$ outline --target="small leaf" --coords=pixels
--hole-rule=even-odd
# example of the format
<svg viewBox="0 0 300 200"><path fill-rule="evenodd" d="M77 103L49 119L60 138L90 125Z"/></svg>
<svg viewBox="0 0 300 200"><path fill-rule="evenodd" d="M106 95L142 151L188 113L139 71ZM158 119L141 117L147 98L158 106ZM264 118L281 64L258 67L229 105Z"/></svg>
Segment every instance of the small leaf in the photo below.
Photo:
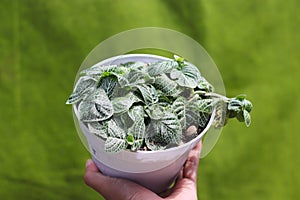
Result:
<svg viewBox="0 0 300 200"><path fill-rule="evenodd" d="M186 126L186 99L183 97L178 97L173 103L171 107L173 111L176 115L181 124L182 128L185 128Z"/></svg>
<svg viewBox="0 0 300 200"><path fill-rule="evenodd" d="M213 100L211 99L202 99L198 101L198 108L199 112L211 114L212 113L213 105Z"/></svg>
<svg viewBox="0 0 300 200"><path fill-rule="evenodd" d="M87 76L82 76L84 77L80 77L75 86L73 92L68 99L66 103L67 104L73 104L79 101L85 97L86 97L86 93L87 94L93 90L96 84L96 80L92 78Z"/></svg>
<svg viewBox="0 0 300 200"><path fill-rule="evenodd" d="M117 79L120 86L121 87L125 86L129 84L129 82L125 76L114 72L111 72L111 74L115 76Z"/></svg>
<svg viewBox="0 0 300 200"><path fill-rule="evenodd" d="M183 62L184 60L184 58L182 57L180 57L176 55L174 55L174 59L178 62Z"/></svg>
<svg viewBox="0 0 300 200"><path fill-rule="evenodd" d="M251 111L253 107L251 102L245 99L243 103L244 103L245 110L246 109L248 112L252 112Z"/></svg>
<svg viewBox="0 0 300 200"><path fill-rule="evenodd" d="M107 77L101 78L98 84L98 87L100 87L105 91L109 98L111 98L112 97L114 93L114 89L117 84L117 81L115 77L113 76L109 76Z"/></svg>
<svg viewBox="0 0 300 200"><path fill-rule="evenodd" d="M98 111L96 109L95 104L92 102L81 101L79 104L78 109L79 119L84 122L102 121L97 118Z"/></svg>
<svg viewBox="0 0 300 200"><path fill-rule="evenodd" d="M113 107L107 95L103 89L101 88L97 88L97 89L93 91L93 93L89 95L86 99L79 104L79 111L80 119L85 122L100 121L106 120L106 119L110 118L113 114Z"/></svg>
<svg viewBox="0 0 300 200"><path fill-rule="evenodd" d="M200 90L208 92L212 92L214 91L214 87L203 77L201 77L198 83L197 88Z"/></svg>
<svg viewBox="0 0 300 200"><path fill-rule="evenodd" d="M168 112L166 110L165 114L161 120L152 120L150 124L152 124L152 134L155 134L155 140L157 140L156 143L158 142L162 144L168 144L173 143L178 144L182 137L182 129L180 124L177 118L174 113Z"/></svg>
<svg viewBox="0 0 300 200"><path fill-rule="evenodd" d="M156 141L158 140L154 138L156 137L154 136L149 136L145 138L145 141L147 148L153 151L162 150L166 149L167 144L162 144Z"/></svg>
<svg viewBox="0 0 300 200"><path fill-rule="evenodd" d="M193 125L198 126L198 122L200 117L200 113L198 109L198 100L200 99L199 95L194 95L190 100L186 102L186 116L186 127Z"/></svg>
<svg viewBox="0 0 300 200"><path fill-rule="evenodd" d="M158 97L157 92L154 87L154 86L146 84L141 84L143 85L138 85L136 86L139 90L141 94L143 97L145 103L148 104L153 104L157 102L158 102Z"/></svg>
<svg viewBox="0 0 300 200"><path fill-rule="evenodd" d="M140 101L140 99L134 95L134 94L130 92L126 96L122 97L117 97L112 100L113 107L115 115L116 114L118 114L123 113L128 111L129 109L133 104L134 103Z"/></svg>
<svg viewBox="0 0 300 200"><path fill-rule="evenodd" d="M135 140L132 134L128 134L126 138L126 142L130 145L133 145L135 141Z"/></svg>
<svg viewBox="0 0 300 200"><path fill-rule="evenodd" d="M204 127L205 127L210 118L210 116L212 112L213 107L213 103L212 99L203 99L199 100L199 110L200 114L199 121L199 126Z"/></svg>
<svg viewBox="0 0 300 200"><path fill-rule="evenodd" d="M79 73L82 75L86 75L94 77L100 76L103 72L108 72L113 71L117 68L119 67L116 65L104 65L106 66L100 65L95 65L91 67L84 70Z"/></svg>
<svg viewBox="0 0 300 200"><path fill-rule="evenodd" d="M178 94L182 92L182 90L178 88L178 86L176 82L168 78L168 76L164 74L158 76L155 80L154 86L159 90L161 90L164 94L164 95L168 96L172 96L174 97L180 95Z"/></svg>
<svg viewBox="0 0 300 200"><path fill-rule="evenodd" d="M124 67L131 68L133 64L134 65L136 63L131 61L129 62L119 64Z"/></svg>
<svg viewBox="0 0 300 200"><path fill-rule="evenodd" d="M108 135L111 137L117 138L124 139L126 138L126 134L123 129L118 126L117 125L114 120L110 120L109 122L108 120Z"/></svg>
<svg viewBox="0 0 300 200"><path fill-rule="evenodd" d="M142 118L144 118L145 113L144 110L143 106L139 105L135 106L134 106L129 109L128 114L133 121L136 121Z"/></svg>
<svg viewBox="0 0 300 200"><path fill-rule="evenodd" d="M93 133L98 136L105 139L107 138L108 130L108 125L106 121L102 121L104 122L92 122L88 123L88 128L91 133Z"/></svg>
<svg viewBox="0 0 300 200"><path fill-rule="evenodd" d="M170 75L171 79L176 79L176 82L181 86L185 87L196 88L200 79L201 76L199 71L196 67L191 65L186 64L184 65L183 65L181 69L174 69L172 70Z"/></svg>
<svg viewBox="0 0 300 200"><path fill-rule="evenodd" d="M165 114L164 112L165 110L163 107L158 104L153 104L149 106L148 106L146 110L145 108L145 111L150 118L153 119L157 120L162 118Z"/></svg>
<svg viewBox="0 0 300 200"><path fill-rule="evenodd" d="M113 137L108 137L106 141L105 142L105 151L108 152L114 152L116 153L121 151L127 148L127 144L126 140Z"/></svg>
<svg viewBox="0 0 300 200"><path fill-rule="evenodd" d="M234 98L229 100L231 101L228 103L228 110L237 112L241 111L242 103L242 102Z"/></svg>
<svg viewBox="0 0 300 200"><path fill-rule="evenodd" d="M246 95L245 94L241 94L237 96L234 98L240 101L243 101L246 97Z"/></svg>
<svg viewBox="0 0 300 200"><path fill-rule="evenodd" d="M123 84L121 85L122 87L129 86L134 86L140 84L148 83L152 83L154 80L154 78L149 76L148 73L143 71L144 70L135 69L131 69L129 73L124 76L124 78L128 81L120 84Z"/></svg>
<svg viewBox="0 0 300 200"><path fill-rule="evenodd" d="M144 140L145 139L141 139L139 140L135 140L133 144L131 146L131 151L136 151L142 147Z"/></svg>
<svg viewBox="0 0 300 200"><path fill-rule="evenodd" d="M86 122L101 121L105 120L109 118L113 115L113 109L112 105L103 89L101 88L97 88L99 89L94 90L92 94L85 99L84 101L80 102L79 106L78 107L79 116L81 121Z"/></svg>
<svg viewBox="0 0 300 200"><path fill-rule="evenodd" d="M143 62L137 61L139 62L134 62L130 67L131 69L146 70L145 68L147 64Z"/></svg>
<svg viewBox="0 0 300 200"><path fill-rule="evenodd" d="M146 129L145 127L144 118L142 118L137 121L135 121L133 125L128 130L128 134L131 134L134 138L136 140L143 139L145 134L145 129Z"/></svg>
<svg viewBox="0 0 300 200"><path fill-rule="evenodd" d="M244 122L245 122L244 115L243 111L239 111L236 116L236 118L239 120L237 121Z"/></svg>
<svg viewBox="0 0 300 200"><path fill-rule="evenodd" d="M243 118L244 116L246 126L249 127L251 123L251 118L249 112L247 110L243 110Z"/></svg>
<svg viewBox="0 0 300 200"><path fill-rule="evenodd" d="M148 72L150 76L155 76L160 75L164 73L170 73L172 69L176 68L178 67L178 63L176 61L172 60L169 60L165 61L160 61L152 63L148 66Z"/></svg>

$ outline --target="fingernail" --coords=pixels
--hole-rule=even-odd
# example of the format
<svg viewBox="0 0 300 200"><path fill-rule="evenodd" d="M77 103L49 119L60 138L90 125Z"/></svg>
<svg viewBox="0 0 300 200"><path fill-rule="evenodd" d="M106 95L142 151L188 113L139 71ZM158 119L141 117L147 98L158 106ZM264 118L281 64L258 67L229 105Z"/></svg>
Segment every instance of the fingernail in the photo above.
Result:
<svg viewBox="0 0 300 200"><path fill-rule="evenodd" d="M89 158L86 162L86 167L90 166L91 165L93 161L90 159Z"/></svg>

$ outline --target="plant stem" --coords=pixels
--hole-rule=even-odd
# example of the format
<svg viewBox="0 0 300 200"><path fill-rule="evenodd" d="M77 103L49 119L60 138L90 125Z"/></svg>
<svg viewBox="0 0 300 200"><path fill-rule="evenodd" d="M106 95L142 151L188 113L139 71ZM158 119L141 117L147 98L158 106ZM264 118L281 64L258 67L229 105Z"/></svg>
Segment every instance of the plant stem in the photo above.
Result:
<svg viewBox="0 0 300 200"><path fill-rule="evenodd" d="M219 98L226 102L229 102L230 100L230 99L222 95L215 93L210 93L212 92L208 93L204 91L194 91L194 94L198 94L206 96Z"/></svg>

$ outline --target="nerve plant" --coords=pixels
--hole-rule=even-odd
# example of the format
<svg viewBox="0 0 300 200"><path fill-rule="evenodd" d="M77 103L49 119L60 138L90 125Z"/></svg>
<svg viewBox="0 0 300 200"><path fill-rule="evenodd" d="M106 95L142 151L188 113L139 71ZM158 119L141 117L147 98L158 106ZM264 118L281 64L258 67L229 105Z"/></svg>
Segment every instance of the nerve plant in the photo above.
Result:
<svg viewBox="0 0 300 200"><path fill-rule="evenodd" d="M240 95L234 98L228 98L219 94L214 93L214 88L200 73L196 67L182 58L174 55L174 59L165 60L151 63L135 62L130 62L117 65L106 65L108 66L95 65L80 72L80 77L75 85L73 92L70 96L66 103L74 105L77 111L79 119L87 126L90 132L102 138L105 142L105 150L108 152L118 152L125 149L130 149L131 151L144 150L160 150L179 145L184 142L187 142L195 137L205 128L214 112L215 114L212 125L218 128L223 127L229 118L235 118L249 126L251 121L250 114L253 105L246 99L244 95ZM193 133L189 133L192 129Z"/></svg>

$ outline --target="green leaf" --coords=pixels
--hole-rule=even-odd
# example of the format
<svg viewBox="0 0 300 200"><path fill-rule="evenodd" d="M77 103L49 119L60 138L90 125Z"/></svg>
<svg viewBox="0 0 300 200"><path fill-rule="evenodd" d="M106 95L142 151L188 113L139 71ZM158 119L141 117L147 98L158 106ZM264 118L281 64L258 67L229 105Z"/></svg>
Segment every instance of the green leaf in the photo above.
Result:
<svg viewBox="0 0 300 200"><path fill-rule="evenodd" d="M87 94L93 90L96 84L96 80L92 78L87 76L82 76L84 77L80 77L75 86L73 92L68 99L66 103L67 104L73 104L81 100L86 97Z"/></svg>
<svg viewBox="0 0 300 200"><path fill-rule="evenodd" d="M186 115L186 127L188 127L192 125L198 126L198 122L200 117L200 112L198 110L198 101L200 98L198 94L195 94L190 100L186 102L185 107L186 105L185 117Z"/></svg>
<svg viewBox="0 0 300 200"><path fill-rule="evenodd" d="M228 104L228 110L237 112L241 111L241 108L243 103L241 101L234 98L232 100L231 98Z"/></svg>
<svg viewBox="0 0 300 200"><path fill-rule="evenodd" d="M95 65L91 67L84 70L80 72L80 75L85 75L89 76L96 77L100 76L103 72L107 72L114 71L117 67L118 69L118 65L104 65L106 66L100 65Z"/></svg>
<svg viewBox="0 0 300 200"><path fill-rule="evenodd" d="M176 82L181 86L185 87L196 88L201 77L199 70L194 66L186 64L184 65L183 65L181 69L173 69L170 74L171 79L176 79Z"/></svg>
<svg viewBox="0 0 300 200"><path fill-rule="evenodd" d="M197 88L200 90L208 92L212 92L214 91L214 87L203 77L201 77L198 83Z"/></svg>
<svg viewBox="0 0 300 200"><path fill-rule="evenodd" d="M135 140L132 134L128 134L126 138L126 142L130 145L133 145L135 141Z"/></svg>
<svg viewBox="0 0 300 200"><path fill-rule="evenodd" d="M198 108L199 112L211 114L213 109L213 100L211 99L202 99L198 100Z"/></svg>
<svg viewBox="0 0 300 200"><path fill-rule="evenodd" d="M173 111L176 115L181 124L182 128L185 128L186 126L186 115L187 111L186 104L186 99L183 97L178 97L173 103L171 107Z"/></svg>
<svg viewBox="0 0 300 200"><path fill-rule="evenodd" d="M108 120L108 135L111 137L117 138L124 139L126 138L126 134L124 130L117 125L114 120L110 120L109 122Z"/></svg>
<svg viewBox="0 0 300 200"><path fill-rule="evenodd" d="M139 105L135 106L133 106L129 109L128 114L133 121L136 121L140 119L144 119L144 116L145 114L143 106Z"/></svg>
<svg viewBox="0 0 300 200"><path fill-rule="evenodd" d="M251 111L253 107L251 102L245 99L244 102L244 107L248 112L252 112Z"/></svg>
<svg viewBox="0 0 300 200"><path fill-rule="evenodd" d="M79 113L81 116L81 120L85 122L97 121L101 121L105 120L109 118L113 115L113 107L107 95L103 89L101 88L97 88L97 89L93 91L93 93L88 96L85 100L79 104Z"/></svg>
<svg viewBox="0 0 300 200"><path fill-rule="evenodd" d="M105 142L105 151L108 152L114 152L116 153L121 151L127 148L127 144L126 140L113 137L108 137L106 141Z"/></svg>
<svg viewBox="0 0 300 200"><path fill-rule="evenodd" d="M97 117L98 111L96 109L95 104L93 102L81 101L79 104L78 109L79 119L84 122L91 122L96 121L100 121L102 120Z"/></svg>
<svg viewBox="0 0 300 200"><path fill-rule="evenodd" d="M245 122L246 126L249 127L251 123L251 118L249 112L247 110L243 110L243 115Z"/></svg>
<svg viewBox="0 0 300 200"><path fill-rule="evenodd" d="M211 112L212 114L213 104L213 100L211 99L202 99L198 96L200 95L195 95L192 99L187 102L186 107L186 126L196 125L197 126L205 127L210 118Z"/></svg>
<svg viewBox="0 0 300 200"><path fill-rule="evenodd" d="M149 76L148 73L142 70L136 69L131 69L129 73L127 73L124 77L126 80L126 82L120 83L122 87L129 86L134 86L140 84L148 83L152 83L154 80L154 78Z"/></svg>
<svg viewBox="0 0 300 200"><path fill-rule="evenodd" d="M182 91L182 90L178 88L178 84L174 81L168 78L168 76L164 74L160 75L161 76L156 77L154 85L157 89L162 91L166 96L172 96L174 97L179 95Z"/></svg>
<svg viewBox="0 0 300 200"><path fill-rule="evenodd" d="M162 118L165 114L164 111L165 113L165 109L161 106L158 104L154 104L147 106L147 108L145 110L145 111L150 118L153 119L157 120Z"/></svg>
<svg viewBox="0 0 300 200"><path fill-rule="evenodd" d="M243 101L246 97L246 95L245 94L241 94L237 96L234 98L240 101Z"/></svg>
<svg viewBox="0 0 300 200"><path fill-rule="evenodd" d="M126 95L127 96L121 97L117 97L113 99L112 98L112 103L114 111L115 114L119 114L122 113L127 112L132 105L136 102L141 101L138 97L137 97L131 92Z"/></svg>
<svg viewBox="0 0 300 200"><path fill-rule="evenodd" d="M106 139L108 134L108 125L106 121L102 121L104 122L92 122L88 123L88 128L91 133L93 133L98 136L102 138Z"/></svg>
<svg viewBox="0 0 300 200"><path fill-rule="evenodd" d="M174 55L174 59L178 62L183 62L184 60L184 58L176 55Z"/></svg>
<svg viewBox="0 0 300 200"><path fill-rule="evenodd" d="M133 64L134 65L136 62L131 61L129 62L119 64L124 67L131 68Z"/></svg>
<svg viewBox="0 0 300 200"><path fill-rule="evenodd" d="M244 115L243 111L239 111L236 116L236 118L239 120L237 121L244 122L245 122Z"/></svg>
<svg viewBox="0 0 300 200"><path fill-rule="evenodd" d="M121 88L129 84L129 82L125 76L114 72L111 72L112 76L113 75L117 78L119 85Z"/></svg>
<svg viewBox="0 0 300 200"><path fill-rule="evenodd" d="M147 131L147 138L151 137L155 144L158 143L161 145L167 145L171 143L173 143L178 144L182 137L182 129L180 124L177 118L174 113L173 113L166 111L164 117L159 120L152 120Z"/></svg>
<svg viewBox="0 0 300 200"><path fill-rule="evenodd" d="M93 93L88 96L84 101L80 102L79 106L78 107L79 116L81 121L86 122L101 121L105 120L109 118L113 115L113 107L107 96L105 92L102 88L97 88L99 89L94 90Z"/></svg>
<svg viewBox="0 0 300 200"><path fill-rule="evenodd" d="M143 139L145 136L145 129L146 129L145 127L144 118L142 118L137 121L135 121L133 125L128 130L128 134L131 134L134 138L136 140Z"/></svg>
<svg viewBox="0 0 300 200"><path fill-rule="evenodd" d="M155 90L154 86L147 84L141 84L143 85L138 85L136 86L140 92L140 94L141 94L143 98L145 103L148 104L153 104L157 102L158 102L158 97L156 89Z"/></svg>
<svg viewBox="0 0 300 200"><path fill-rule="evenodd" d="M98 84L98 87L100 87L105 91L109 98L111 98L113 96L115 87L117 85L117 81L115 77L113 76L109 76L107 77L101 78Z"/></svg>
<svg viewBox="0 0 300 200"><path fill-rule="evenodd" d="M205 127L210 118L212 112L213 106L213 100L211 99L202 99L200 100L199 101L199 109L200 115L199 119L198 123L199 121L199 126L204 127Z"/></svg>
<svg viewBox="0 0 300 200"><path fill-rule="evenodd" d="M172 60L163 61L160 61L152 63L148 66L148 72L150 76L155 76L160 75L164 73L170 73L172 69L176 68L178 67L178 63L176 61Z"/></svg>
<svg viewBox="0 0 300 200"><path fill-rule="evenodd" d="M145 139L141 139L139 140L135 140L133 144L131 146L131 151L136 151L142 147L144 140Z"/></svg>
<svg viewBox="0 0 300 200"><path fill-rule="evenodd" d="M159 139L156 139L155 135L147 135L149 136L145 138L145 143L148 149L152 150L153 151L163 150L166 149L167 144L163 144L157 141Z"/></svg>

